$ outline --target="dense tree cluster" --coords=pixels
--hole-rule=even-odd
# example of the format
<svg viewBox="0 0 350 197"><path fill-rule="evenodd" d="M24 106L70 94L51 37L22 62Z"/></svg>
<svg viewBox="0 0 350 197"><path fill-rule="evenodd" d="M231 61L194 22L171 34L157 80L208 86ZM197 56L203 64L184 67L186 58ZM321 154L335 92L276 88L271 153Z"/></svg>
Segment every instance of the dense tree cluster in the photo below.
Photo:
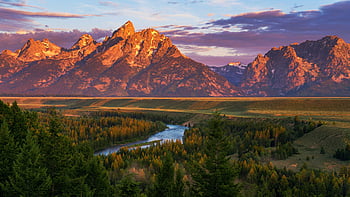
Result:
<svg viewBox="0 0 350 197"><path fill-rule="evenodd" d="M248 196L254 195L255 196L329 196L348 196L350 193L349 189L350 183L349 168L347 167L342 168L339 173L332 173L319 170L308 169L305 165L297 172L284 169L278 169L271 164L263 164L255 162L251 162L244 161L235 163L239 169L240 174L240 178L246 182L248 186L252 188L252 193L246 192Z"/></svg>
<svg viewBox="0 0 350 197"><path fill-rule="evenodd" d="M347 144L345 148L341 149L337 149L334 155L334 157L340 160L346 161L350 160L350 144Z"/></svg>
<svg viewBox="0 0 350 197"><path fill-rule="evenodd" d="M119 110L115 110L117 111L101 111L91 112L87 115L97 117L112 117L131 118L141 120L146 120L150 121L155 122L159 121L168 124L181 124L186 121L193 117L193 114L188 113L170 112L122 112Z"/></svg>
<svg viewBox="0 0 350 197"><path fill-rule="evenodd" d="M54 110L43 113L23 111L15 103L8 105L0 102L0 196L156 196L255 196L350 196L350 167L344 167L338 172L331 173L326 171L310 169L305 165L297 171L276 168L270 163L266 163L266 159L284 159L298 152L293 145L293 141L322 124L318 122L301 120L297 117L286 119L251 119L235 118L229 119L219 114L214 114L212 118L186 130L183 141L169 141L152 145L148 148L122 149L118 152L107 155L93 155L94 150L107 146L145 137L164 128L164 123L181 121L171 116L163 117L163 113L146 113L98 112L86 113L79 117L66 117ZM346 157L349 147L336 151L339 158Z"/></svg>
<svg viewBox="0 0 350 197"><path fill-rule="evenodd" d="M126 117L106 117L92 116L90 117L86 116L77 118L67 117L62 120L64 125L66 126L67 135L76 143L87 142L91 144L94 149L98 149L114 145L124 141L145 137L160 131L164 130L167 126L163 123L158 121L154 122Z"/></svg>
<svg viewBox="0 0 350 197"><path fill-rule="evenodd" d="M91 148L83 144L74 145L68 137L64 135L62 124L54 114L51 114L49 124L45 125L41 124L36 113L32 112L23 111L19 109L15 102L11 106L0 102L0 121L1 125L0 134L0 148L1 152L0 157L1 164L0 169L1 178L0 183L0 196L104 196L109 196L112 191L106 171L99 160L93 156L93 152Z"/></svg>

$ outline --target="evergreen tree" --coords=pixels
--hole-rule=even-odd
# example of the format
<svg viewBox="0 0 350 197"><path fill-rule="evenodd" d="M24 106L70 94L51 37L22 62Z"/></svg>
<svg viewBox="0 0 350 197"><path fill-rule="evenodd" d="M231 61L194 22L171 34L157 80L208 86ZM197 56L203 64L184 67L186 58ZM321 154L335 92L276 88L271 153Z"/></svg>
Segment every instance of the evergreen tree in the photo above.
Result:
<svg viewBox="0 0 350 197"><path fill-rule="evenodd" d="M94 196L110 196L111 194L111 190L110 183L108 178L106 169L104 167L101 163L98 157L92 157L91 159L86 162L85 172L86 176L85 182L93 192Z"/></svg>
<svg viewBox="0 0 350 197"><path fill-rule="evenodd" d="M13 162L16 158L19 150L18 149L16 144L14 141L13 137L10 135L8 127L6 121L4 120L0 127L0 196L6 195L2 192L6 189L4 184L9 181L9 176L11 176L13 172Z"/></svg>
<svg viewBox="0 0 350 197"><path fill-rule="evenodd" d="M20 144L21 144L26 140L27 132L28 134L28 129L27 120L25 114L18 106L16 100L11 106L11 111L12 117L10 122L9 123L9 127L11 132L14 137L15 142L17 142Z"/></svg>
<svg viewBox="0 0 350 197"><path fill-rule="evenodd" d="M6 121L5 121L1 124L0 129L0 178L0 182L5 182L2 180L6 177L8 177L6 173L7 173L11 172L10 167L12 167L12 164L16 157L18 151L16 145L12 136L10 135Z"/></svg>
<svg viewBox="0 0 350 197"><path fill-rule="evenodd" d="M85 184L85 180L86 174L80 173L81 169L84 164L81 160L81 155L77 154L76 150L71 141L67 137L62 134L63 128L61 122L56 113L53 113L50 118L49 127L48 131L41 131L38 135L39 142L43 155L42 162L48 169L47 173L49 174L52 179L51 194L53 196L60 196L64 195L71 196L77 195L78 196L85 195L85 196L90 194L89 187Z"/></svg>
<svg viewBox="0 0 350 197"><path fill-rule="evenodd" d="M193 162L192 171L193 186L194 194L200 196L205 196L209 197L218 196L222 197L231 196L237 196L239 189L238 185L234 183L235 176L235 172L232 165L229 160L228 153L227 153L229 145L228 139L225 133L224 126L224 121L222 117L217 112L212 119L208 121L207 129L205 133L207 138L204 143L205 147L204 150L205 156L203 157L201 162Z"/></svg>
<svg viewBox="0 0 350 197"><path fill-rule="evenodd" d="M117 183L116 188L117 186L117 196L124 197L136 197L140 196L141 190L140 192L139 183L134 180L133 179L130 174L121 179L121 181Z"/></svg>
<svg viewBox="0 0 350 197"><path fill-rule="evenodd" d="M173 190L174 191L172 196L175 197L181 197L185 195L185 189L184 187L183 176L184 178L183 174L180 169L177 169L175 173L175 180Z"/></svg>
<svg viewBox="0 0 350 197"><path fill-rule="evenodd" d="M173 191L174 183L174 175L175 175L174 171L174 167L173 160L169 152L167 152L165 157L163 158L162 163L162 164L159 171L156 175L156 180L154 186L154 187L151 191L150 196L158 197L167 196L172 196L172 192L173 193L177 191Z"/></svg>
<svg viewBox="0 0 350 197"><path fill-rule="evenodd" d="M42 156L38 145L34 140L32 135L28 134L25 141L24 145L20 148L20 152L18 155L16 160L14 161L13 168L14 174L8 179L10 179L7 185L8 192L13 194L17 196L48 196L51 184L51 179L47 172L46 168L40 164L40 160Z"/></svg>

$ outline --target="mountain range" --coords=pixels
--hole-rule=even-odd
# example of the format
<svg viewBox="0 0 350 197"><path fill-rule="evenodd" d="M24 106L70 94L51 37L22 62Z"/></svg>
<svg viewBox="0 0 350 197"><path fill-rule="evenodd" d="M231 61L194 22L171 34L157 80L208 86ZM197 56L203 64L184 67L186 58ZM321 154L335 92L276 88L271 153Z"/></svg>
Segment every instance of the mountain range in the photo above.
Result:
<svg viewBox="0 0 350 197"><path fill-rule="evenodd" d="M31 95L82 96L350 96L350 45L340 38L335 36L328 36L316 41L307 41L300 44L295 43L290 45L272 49L264 55L259 54L254 61L247 65L232 63L222 67L209 67L193 60L182 54L169 38L152 29L147 29L137 32L132 23L128 21L101 42L97 42L88 34L82 35L76 43L69 49L60 47L46 39L39 41L31 39L27 41L22 48L14 52L5 49L0 55L0 94L5 95L20 95L27 96Z"/></svg>
<svg viewBox="0 0 350 197"><path fill-rule="evenodd" d="M243 65L239 63L231 63L225 66L219 67L211 67L212 70L227 78L232 84L237 85L244 96L339 96L350 96L350 45L340 38L336 36L326 36L318 41L306 41L300 44L294 43L288 46L274 47L264 55L259 54L254 61L247 65Z"/></svg>

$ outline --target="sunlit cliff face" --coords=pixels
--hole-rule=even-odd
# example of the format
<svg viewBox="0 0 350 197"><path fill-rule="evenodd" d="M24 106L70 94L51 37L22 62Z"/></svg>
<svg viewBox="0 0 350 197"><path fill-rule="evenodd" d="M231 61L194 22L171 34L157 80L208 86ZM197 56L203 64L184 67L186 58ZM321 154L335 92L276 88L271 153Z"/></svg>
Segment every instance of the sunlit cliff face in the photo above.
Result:
<svg viewBox="0 0 350 197"><path fill-rule="evenodd" d="M12 94L69 95L109 96L226 96L239 95L236 87L201 63L196 62L186 57L174 46L169 38L152 29L147 29L136 32L132 23L129 21L106 38L102 43L97 42L89 35L85 34L69 49L62 48L52 43L48 40L38 41L31 39L17 52L5 51L1 54L2 67L0 90L5 93Z"/></svg>
<svg viewBox="0 0 350 197"><path fill-rule="evenodd" d="M330 94L328 89L322 88L321 85L331 84L343 86L350 78L350 53L350 44L346 43L338 37L334 36L328 36L316 41L307 41L300 44L293 44L289 46L274 48L263 56L259 55L252 63L248 65L245 80L242 84L243 88L255 95L269 95L282 96L290 94L290 91L294 93L300 89L313 86L319 86L318 94Z"/></svg>

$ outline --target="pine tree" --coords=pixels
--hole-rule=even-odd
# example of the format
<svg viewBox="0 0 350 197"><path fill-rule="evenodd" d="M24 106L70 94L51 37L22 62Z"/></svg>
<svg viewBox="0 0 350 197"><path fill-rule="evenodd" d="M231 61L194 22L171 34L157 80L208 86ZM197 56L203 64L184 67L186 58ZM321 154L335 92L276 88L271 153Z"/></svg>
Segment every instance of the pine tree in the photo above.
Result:
<svg viewBox="0 0 350 197"><path fill-rule="evenodd" d="M183 175L181 171L178 167L176 168L175 169L174 161L173 157L170 152L165 152L163 156L161 158L161 163L162 163L158 172L156 172L155 181L154 185L151 187L148 193L148 196L155 197L180 197L184 196L184 190Z"/></svg>
<svg viewBox="0 0 350 197"><path fill-rule="evenodd" d="M15 142L17 142L20 144L21 144L26 140L27 132L28 134L28 129L27 120L25 114L18 106L16 101L14 101L10 109L11 109L12 114L12 119L10 123L9 121L9 127L11 132L14 137Z"/></svg>
<svg viewBox="0 0 350 197"><path fill-rule="evenodd" d="M222 117L217 112L212 119L208 121L208 125L205 134L207 138L204 143L205 146L204 151L205 155L202 159L202 162L193 162L192 171L193 186L194 194L198 196L206 196L210 197L217 196L223 197L230 196L237 196L239 189L238 185L234 183L235 175L236 175L234 169L232 165L229 161L228 154L228 150L229 144L227 136L225 135L224 124L225 123Z"/></svg>
<svg viewBox="0 0 350 197"><path fill-rule="evenodd" d="M174 185L174 167L173 160L169 152L168 152L162 161L162 164L159 171L156 175L156 181L154 185L154 188L150 194L150 196L158 197L167 196L171 196L171 193L173 193L172 188Z"/></svg>
<svg viewBox="0 0 350 197"><path fill-rule="evenodd" d="M51 183L51 177L47 174L47 170L44 166L40 165L40 161L41 157L40 150L38 144L34 141L33 136L29 133L26 138L24 145L20 148L20 152L14 162L13 167L14 174L10 176L8 185L11 190L10 192L18 196L48 196Z"/></svg>
<svg viewBox="0 0 350 197"><path fill-rule="evenodd" d="M180 169L177 169L175 173L175 180L173 189L173 193L172 197L180 197L184 196L185 192L184 184L183 179L183 174Z"/></svg>
<svg viewBox="0 0 350 197"><path fill-rule="evenodd" d="M4 177L9 177L5 174L11 172L10 167L12 167L12 164L15 159L18 152L16 145L12 136L10 135L6 121L5 121L1 124L0 129L0 182L3 182Z"/></svg>
<svg viewBox="0 0 350 197"><path fill-rule="evenodd" d="M62 127L61 123L58 118L55 116L50 118L49 127L48 131L43 131L38 134L39 143L43 154L42 163L46 165L48 172L52 179L51 195L55 196L66 195L74 195L70 192L79 192L77 187L76 182L83 183L84 179L73 178L74 174L74 162L76 159L73 154L74 150L71 143L67 137L61 134L60 134ZM74 189L76 191L71 191ZM74 183L71 181L75 181Z"/></svg>
<svg viewBox="0 0 350 197"><path fill-rule="evenodd" d="M9 181L9 177L13 174L13 162L16 158L19 150L18 149L16 144L14 141L13 136L11 136L7 125L6 121L4 120L0 127L0 196L6 195L2 192L7 189L5 187L5 183Z"/></svg>
<svg viewBox="0 0 350 197"><path fill-rule="evenodd" d="M91 159L86 162L85 172L86 178L85 177L85 182L90 188L93 192L95 197L96 196L110 196L111 189L110 187L110 183L107 175L107 171L106 170L97 157L92 157Z"/></svg>
<svg viewBox="0 0 350 197"><path fill-rule="evenodd" d="M124 176L121 181L117 183L116 188L117 186L117 196L124 197L136 197L140 196L140 193L141 191L139 187L139 183L134 180L133 179L130 174L125 176Z"/></svg>
<svg viewBox="0 0 350 197"><path fill-rule="evenodd" d="M87 176L85 168L86 166L86 156L77 152L77 147L72 145L72 141L67 136L63 135L64 129L61 121L56 112L52 111L49 123L48 131L42 131L38 133L39 144L44 157L43 157L41 162L48 168L47 172L50 176L52 180L51 190L51 196L90 196L94 193L85 181Z"/></svg>

